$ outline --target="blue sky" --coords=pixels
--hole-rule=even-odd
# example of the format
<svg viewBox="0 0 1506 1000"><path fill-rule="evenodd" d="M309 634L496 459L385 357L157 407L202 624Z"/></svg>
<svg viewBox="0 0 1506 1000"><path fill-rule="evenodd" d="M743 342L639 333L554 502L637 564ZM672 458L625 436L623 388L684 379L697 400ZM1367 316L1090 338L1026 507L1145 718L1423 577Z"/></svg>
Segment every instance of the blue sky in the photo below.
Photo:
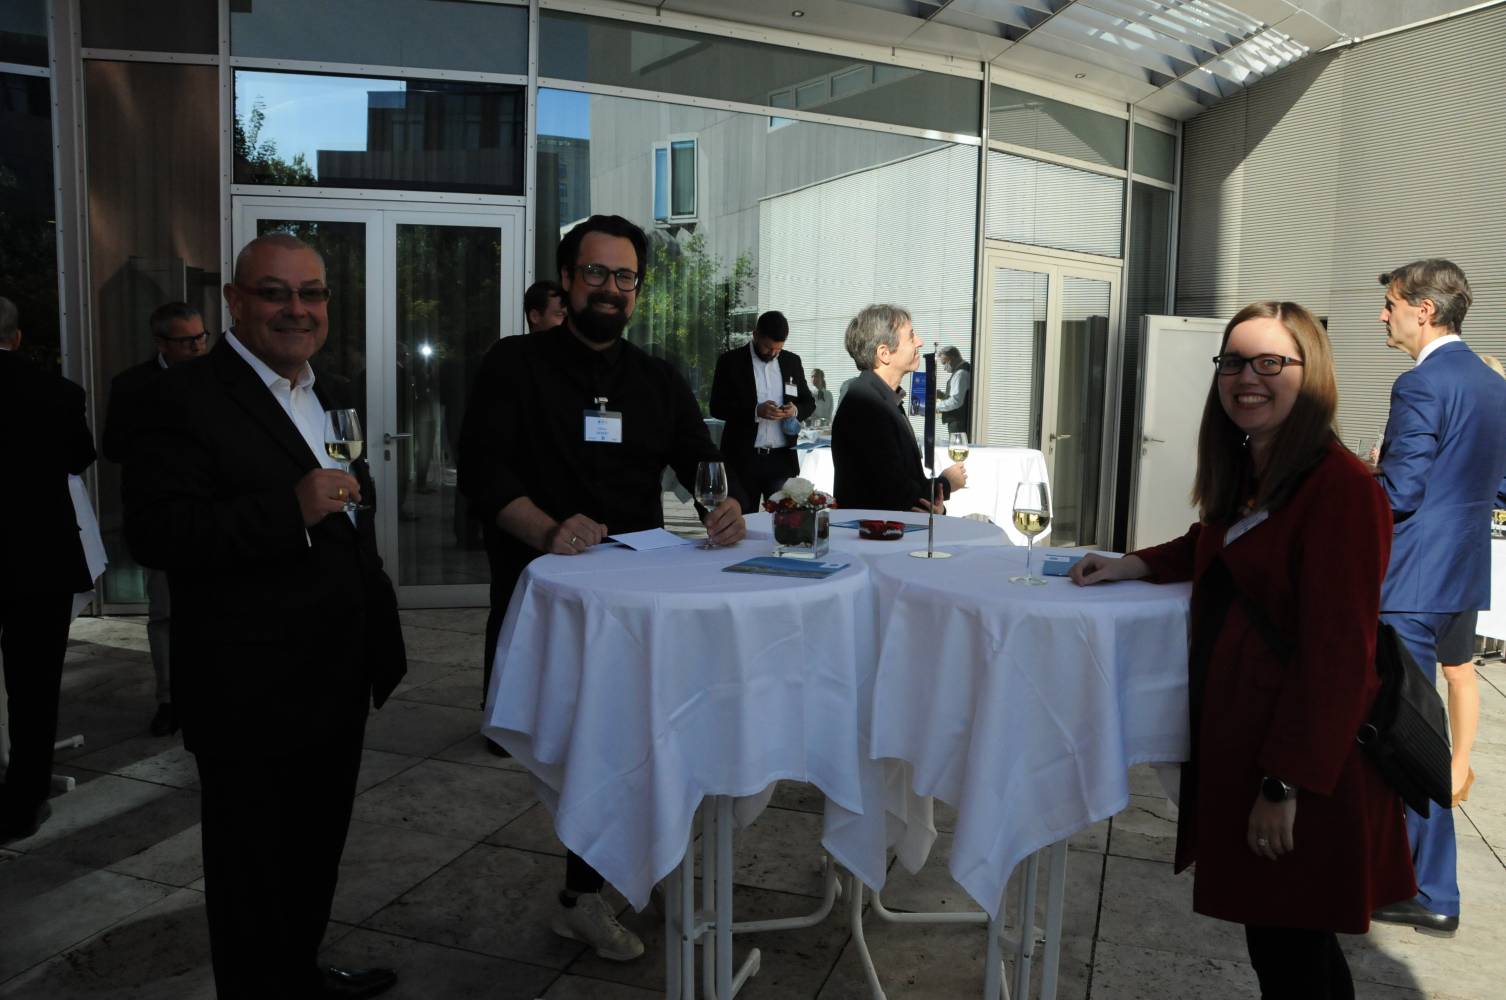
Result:
<svg viewBox="0 0 1506 1000"><path fill-rule="evenodd" d="M374 91L405 92L406 84L399 80L302 75L236 70L236 116L244 118L257 98L264 100L267 119L260 139L276 141L279 156L290 161L298 153L304 153L311 168L317 166L316 150L365 150L367 94ZM541 134L589 139L589 96L582 93L546 89L539 92L539 129Z"/></svg>

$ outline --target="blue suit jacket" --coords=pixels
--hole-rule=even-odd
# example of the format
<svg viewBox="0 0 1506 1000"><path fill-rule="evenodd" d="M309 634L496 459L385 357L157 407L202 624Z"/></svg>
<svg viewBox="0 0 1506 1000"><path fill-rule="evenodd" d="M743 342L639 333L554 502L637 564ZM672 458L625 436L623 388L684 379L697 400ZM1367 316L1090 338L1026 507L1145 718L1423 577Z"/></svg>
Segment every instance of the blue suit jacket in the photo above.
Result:
<svg viewBox="0 0 1506 1000"><path fill-rule="evenodd" d="M1487 367L1463 342L1445 344L1393 383L1386 436L1380 454L1380 481L1389 498L1395 520L1393 549L1381 596L1381 611L1456 612L1490 607L1490 513L1506 469L1506 380Z"/></svg>

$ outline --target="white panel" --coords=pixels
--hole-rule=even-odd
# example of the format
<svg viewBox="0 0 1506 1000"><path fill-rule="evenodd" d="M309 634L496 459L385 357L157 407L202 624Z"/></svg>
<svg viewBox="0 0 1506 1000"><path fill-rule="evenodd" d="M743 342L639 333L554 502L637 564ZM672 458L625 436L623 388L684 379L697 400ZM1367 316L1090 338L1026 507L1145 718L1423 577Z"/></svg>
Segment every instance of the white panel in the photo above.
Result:
<svg viewBox="0 0 1506 1000"><path fill-rule="evenodd" d="M987 404L987 440L980 443L995 446L1039 448L1038 426L1045 330L1049 278L1047 274L997 266L990 273L990 299L988 306L989 370L983 374Z"/></svg>
<svg viewBox="0 0 1506 1000"><path fill-rule="evenodd" d="M986 235L993 239L1117 257L1122 253L1123 182L1119 179L990 150L988 161Z"/></svg>

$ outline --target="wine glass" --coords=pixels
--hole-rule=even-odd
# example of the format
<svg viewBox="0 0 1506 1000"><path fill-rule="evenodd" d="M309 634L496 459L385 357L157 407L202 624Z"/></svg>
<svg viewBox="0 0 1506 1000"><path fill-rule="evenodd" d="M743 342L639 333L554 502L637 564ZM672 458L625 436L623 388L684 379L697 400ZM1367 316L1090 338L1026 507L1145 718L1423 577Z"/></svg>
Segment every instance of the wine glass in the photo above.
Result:
<svg viewBox="0 0 1506 1000"><path fill-rule="evenodd" d="M340 464L343 471L350 473L352 463L360 458L364 449L364 435L357 411L353 409L333 409L326 412L324 435L326 453ZM352 499L348 499L343 508L348 512L370 509L370 505L358 503Z"/></svg>
<svg viewBox="0 0 1506 1000"><path fill-rule="evenodd" d="M728 496L728 480L724 463L717 461L701 461L697 467L694 488L694 497L708 513L724 502ZM702 549L711 549L719 547L708 536L698 547Z"/></svg>
<svg viewBox="0 0 1506 1000"><path fill-rule="evenodd" d="M948 455L952 462L964 462L969 455L969 446L968 435L964 432L954 432L949 435L948 448Z"/></svg>
<svg viewBox="0 0 1506 1000"><path fill-rule="evenodd" d="M1013 522L1015 527L1027 536L1027 562L1024 576L1011 576L1010 583L1037 586L1046 584L1046 579L1031 574L1034 538L1049 527L1051 519L1050 499L1046 484L1038 481L1027 481L1019 484L1016 490L1013 509Z"/></svg>

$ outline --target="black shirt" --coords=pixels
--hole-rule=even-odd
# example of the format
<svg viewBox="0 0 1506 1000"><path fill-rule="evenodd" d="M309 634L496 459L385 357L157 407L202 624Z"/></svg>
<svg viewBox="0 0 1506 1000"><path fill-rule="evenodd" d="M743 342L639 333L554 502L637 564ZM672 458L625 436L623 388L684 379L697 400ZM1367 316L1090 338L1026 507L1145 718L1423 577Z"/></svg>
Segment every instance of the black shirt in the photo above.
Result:
<svg viewBox="0 0 1506 1000"><path fill-rule="evenodd" d="M518 497L526 497L558 522L579 513L605 525L610 533L622 533L663 526L661 472L667 464L684 484L692 487L698 462L720 460L688 384L669 364L620 339L603 351L592 350L564 326L552 330L502 339L488 353L478 374L460 443L459 485L484 523L494 525L498 512ZM584 439L586 410L597 411L596 397L606 397L606 410L622 415L622 443L589 442ZM500 531L501 565L497 569L512 576L504 588L507 592L528 562L542 553Z"/></svg>

